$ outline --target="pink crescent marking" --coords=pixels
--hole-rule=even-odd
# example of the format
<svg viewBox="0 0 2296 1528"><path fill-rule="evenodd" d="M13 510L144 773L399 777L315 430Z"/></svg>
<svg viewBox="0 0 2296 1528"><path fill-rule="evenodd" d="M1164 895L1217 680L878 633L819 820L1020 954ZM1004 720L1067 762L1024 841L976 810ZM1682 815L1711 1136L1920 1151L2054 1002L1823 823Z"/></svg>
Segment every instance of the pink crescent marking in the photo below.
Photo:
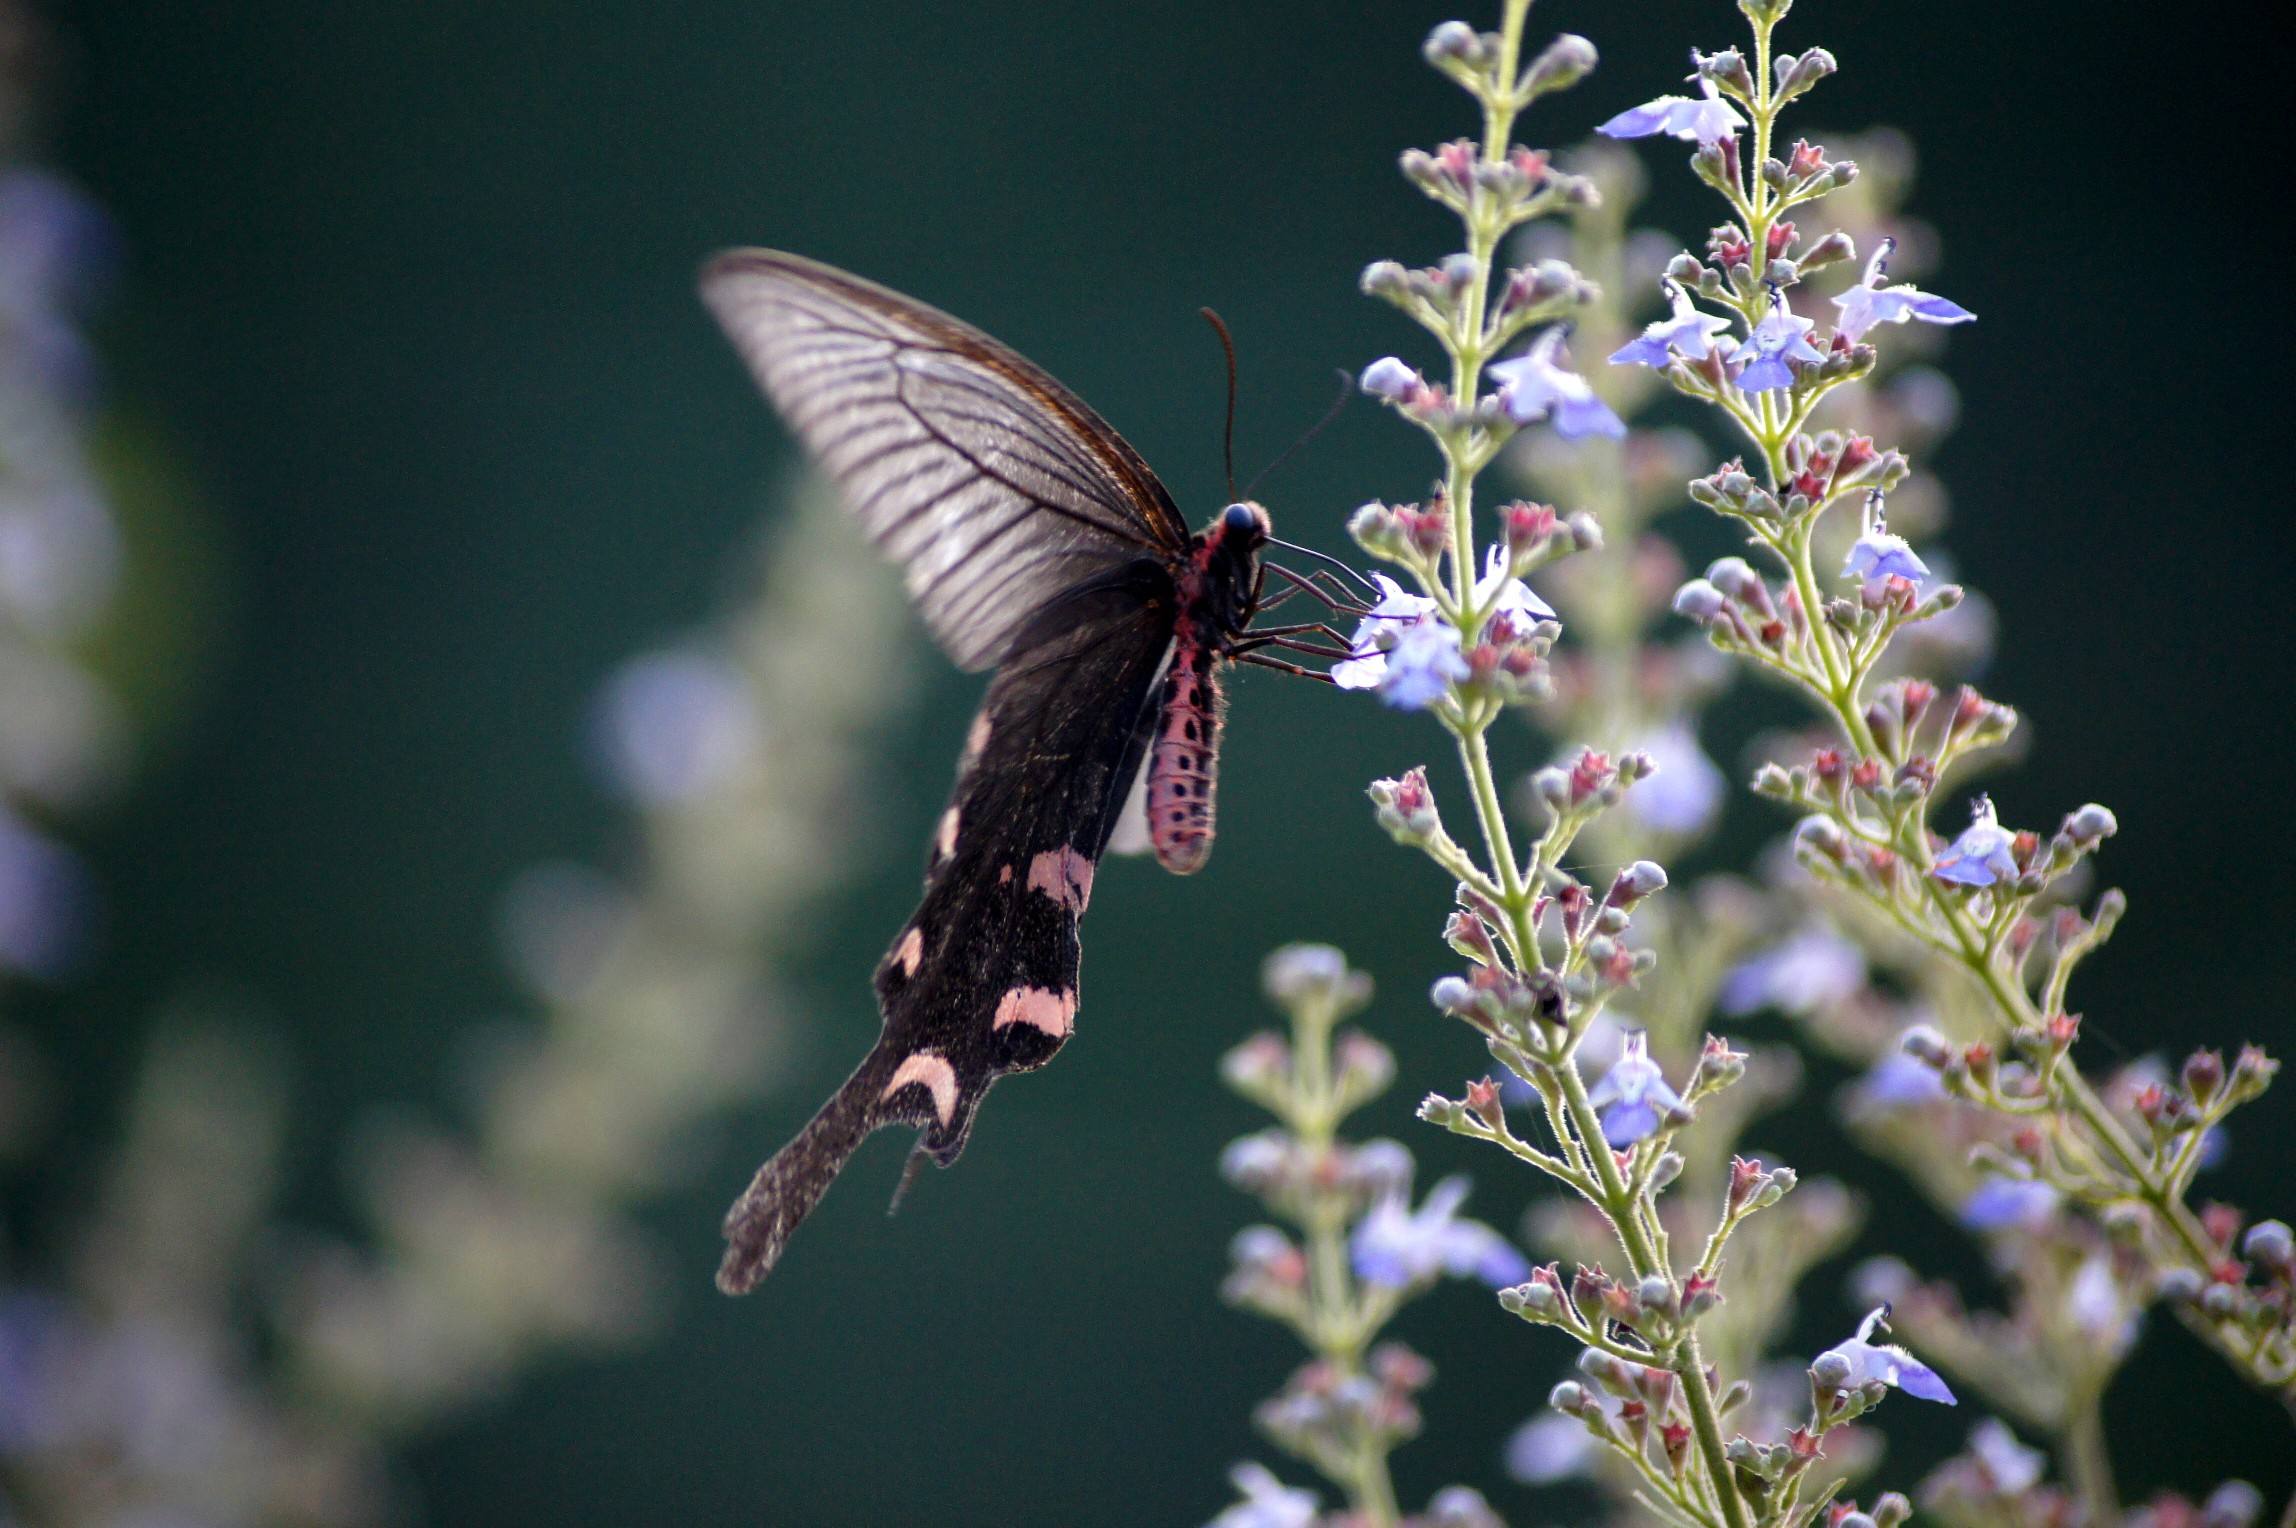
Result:
<svg viewBox="0 0 2296 1528"><path fill-rule="evenodd" d="M880 1095L882 1099L890 1097L904 1087L913 1083L923 1085L932 1096L939 1121L944 1127L950 1123L957 1099L958 1081L952 1065L941 1055L933 1051L920 1051L910 1055L901 1063Z"/></svg>
<svg viewBox="0 0 2296 1528"><path fill-rule="evenodd" d="M920 965L923 954L923 936L920 928L912 927L906 934L898 947L895 957L905 976L914 977Z"/></svg>
<svg viewBox="0 0 2296 1528"><path fill-rule="evenodd" d="M1092 861L1079 853L1070 845L1037 854L1031 861L1026 884L1072 912L1081 914L1088 904L1095 868Z"/></svg>
<svg viewBox="0 0 2296 1528"><path fill-rule="evenodd" d="M1056 1038L1065 1038L1072 1032L1077 1003L1076 994L1071 990L1056 991L1034 987L1016 987L1005 992L1000 1000L991 1029L1000 1029L1016 1023L1028 1024Z"/></svg>

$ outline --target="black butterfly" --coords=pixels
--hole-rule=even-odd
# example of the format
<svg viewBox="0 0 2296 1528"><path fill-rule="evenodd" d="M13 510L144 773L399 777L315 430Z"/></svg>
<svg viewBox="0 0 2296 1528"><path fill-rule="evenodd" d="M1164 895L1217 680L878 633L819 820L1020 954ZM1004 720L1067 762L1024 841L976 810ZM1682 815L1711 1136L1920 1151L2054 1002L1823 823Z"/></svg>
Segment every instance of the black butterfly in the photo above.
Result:
<svg viewBox="0 0 2296 1528"><path fill-rule="evenodd" d="M1152 847L1165 869L1190 874L1210 854L1222 699L1217 665L1241 659L1301 672L1252 652L1318 626L1246 632L1263 599L1269 518L1257 503L1232 503L1194 537L1150 468L1092 409L1033 364L973 327L878 285L789 253L737 249L704 268L702 295L785 420L835 481L877 545L903 566L908 591L941 646L965 669L998 669L974 722L928 860L925 895L875 972L883 1034L859 1067L794 1139L766 1162L727 1216L719 1287L731 1294L754 1288L864 1137L896 1122L922 1128L916 1151L945 1167L961 1153L983 1094L1004 1073L1043 1066L1072 1033L1078 1002L1079 924L1103 850Z"/></svg>

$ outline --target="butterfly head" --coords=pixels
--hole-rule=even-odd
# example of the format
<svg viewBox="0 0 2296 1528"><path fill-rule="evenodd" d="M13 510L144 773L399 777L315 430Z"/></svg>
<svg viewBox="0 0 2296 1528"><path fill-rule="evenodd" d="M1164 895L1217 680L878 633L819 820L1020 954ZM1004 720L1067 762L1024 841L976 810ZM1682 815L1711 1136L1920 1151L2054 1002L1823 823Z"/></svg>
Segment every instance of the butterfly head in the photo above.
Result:
<svg viewBox="0 0 2296 1528"><path fill-rule="evenodd" d="M1222 513L1219 522L1219 529L1224 536L1244 539L1256 547L1266 541L1272 533L1272 525L1266 510L1256 502L1245 501L1229 504Z"/></svg>

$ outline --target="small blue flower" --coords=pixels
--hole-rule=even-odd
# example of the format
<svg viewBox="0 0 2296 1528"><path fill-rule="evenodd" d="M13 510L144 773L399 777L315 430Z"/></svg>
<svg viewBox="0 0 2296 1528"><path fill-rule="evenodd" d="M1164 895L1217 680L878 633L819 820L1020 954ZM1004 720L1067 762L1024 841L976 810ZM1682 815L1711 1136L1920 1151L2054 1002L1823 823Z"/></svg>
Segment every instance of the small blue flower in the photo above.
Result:
<svg viewBox="0 0 2296 1528"><path fill-rule="evenodd" d="M1878 1058L1849 1091L1849 1100L1856 1111L1884 1113L1897 1109L1919 1107L1947 1098L1938 1070L1915 1058L1894 1049Z"/></svg>
<svg viewBox="0 0 2296 1528"><path fill-rule="evenodd" d="M1736 381L1746 392L1758 392L1790 387L1794 380L1790 363L1814 364L1823 361L1823 355L1806 339L1815 322L1796 315L1786 303L1782 293L1773 290L1771 311L1761 320L1738 353L1747 360Z"/></svg>
<svg viewBox="0 0 2296 1528"><path fill-rule="evenodd" d="M1889 1308L1886 1304L1873 1309L1861 1323L1855 1336L1819 1357L1838 1357L1848 1366L1849 1375L1844 1388L1877 1382L1899 1389L1917 1398L1953 1405L1958 1402L1942 1378L1900 1346L1889 1344L1874 1345L1870 1340L1877 1329L1885 1330Z"/></svg>
<svg viewBox="0 0 2296 1528"><path fill-rule="evenodd" d="M2047 1221L2061 1202L2061 1193L2049 1183L2031 1179L1991 1178L1971 1193L1961 1204L1957 1217L1966 1229L1983 1232L2015 1228L2031 1229Z"/></svg>
<svg viewBox="0 0 2296 1528"><path fill-rule="evenodd" d="M1248 1461L1234 1466L1229 1480L1244 1499L1223 1510L1207 1528L1311 1528L1319 1513L1318 1498L1309 1490L1287 1487L1263 1465Z"/></svg>
<svg viewBox="0 0 2296 1528"><path fill-rule="evenodd" d="M1894 577L1918 585L1930 576L1930 570L1904 539L1887 531L1883 492L1877 488L1870 491L1865 501L1863 531L1846 556L1841 576L1859 578L1870 586Z"/></svg>
<svg viewBox="0 0 2296 1528"><path fill-rule="evenodd" d="M1996 1494L2014 1498L2039 1483L2046 1469L2047 1457L2040 1451L2020 1444L2007 1426L1995 1418L1986 1418L1971 1432L1968 1453L1983 1469Z"/></svg>
<svg viewBox="0 0 2296 1528"><path fill-rule="evenodd" d="M1647 325L1639 336L1609 356L1612 365L1636 364L1662 369L1668 365L1673 353L1694 361L1711 355L1716 338L1730 327L1728 318L1699 312L1686 291L1670 279L1662 281L1662 289L1671 303L1672 315Z"/></svg>
<svg viewBox="0 0 2296 1528"><path fill-rule="evenodd" d="M1520 426L1546 419L1564 439L1577 439L1592 435L1618 439L1625 434L1625 423L1595 395L1586 379L1555 361L1566 331L1560 325L1543 331L1524 355L1489 367L1489 373L1500 385L1499 400L1507 419Z"/></svg>
<svg viewBox="0 0 2296 1528"><path fill-rule="evenodd" d="M1585 1423L1576 1417L1551 1414L1536 1417L1519 1427L1504 1446L1504 1466L1510 1477L1524 1484L1544 1485L1590 1473L1597 1457L1594 1440Z"/></svg>
<svg viewBox="0 0 2296 1528"><path fill-rule="evenodd" d="M1626 811L1642 825L1661 832L1691 835L1702 831L1712 822L1729 789L1724 775L1700 746L1693 729L1679 719L1638 738L1626 751L1646 754L1656 767L1655 772L1644 777L1625 798Z"/></svg>
<svg viewBox="0 0 2296 1528"><path fill-rule="evenodd" d="M1503 612L1524 618L1526 623L1560 620L1555 611L1520 579L1510 576L1510 561L1505 548L1496 543L1487 548L1483 573L1475 587L1475 599L1478 606L1487 605L1494 615Z"/></svg>
<svg viewBox="0 0 2296 1528"><path fill-rule="evenodd" d="M1639 138L1662 134L1706 144L1732 136L1745 125L1744 120L1729 103L1720 99L1712 80L1700 78L1702 93L1699 99L1667 94L1621 113L1600 125L1598 132L1615 139Z"/></svg>
<svg viewBox="0 0 2296 1528"><path fill-rule="evenodd" d="M1929 294L1909 284L1880 285L1896 241L1884 238L1867 264L1861 282L1832 300L1842 313L1835 328L1854 343L1880 322L1903 323L1911 319L1944 325L1974 321L1976 315L1945 298Z"/></svg>
<svg viewBox="0 0 2296 1528"><path fill-rule="evenodd" d="M1420 374L1397 357L1390 355L1375 360L1361 374L1358 385L1364 393L1392 402L1402 402L1425 384Z"/></svg>
<svg viewBox="0 0 2296 1528"><path fill-rule="evenodd" d="M1646 1031L1627 1031L1621 1056L1589 1094L1589 1101L1596 1107L1606 1142L1614 1149L1622 1149L1655 1133L1665 1113L1682 1108L1682 1100L1665 1080L1660 1066L1648 1057Z"/></svg>
<svg viewBox="0 0 2296 1528"><path fill-rule="evenodd" d="M1449 624L1438 619L1411 625L1400 633L1392 650L1386 656L1385 670L1377 689L1383 702L1394 708L1407 710L1422 709L1441 699L1450 684L1469 675L1469 667L1461 653L1459 635Z"/></svg>
<svg viewBox="0 0 2296 1528"><path fill-rule="evenodd" d="M1803 1017L1830 1007L1864 988L1867 971L1862 949L1828 928L1816 925L1804 928L1783 942L1738 964L1724 977L1718 1004L1727 1015L1744 1015L1766 1007Z"/></svg>
<svg viewBox="0 0 2296 1528"><path fill-rule="evenodd" d="M1989 886L2017 876L2018 869L2012 849L2015 836L2000 826L1989 796L1979 795L1972 804L1972 822L1936 860L1931 873L1942 881L1971 886Z"/></svg>
<svg viewBox="0 0 2296 1528"><path fill-rule="evenodd" d="M1360 1220L1349 1242L1355 1273L1367 1282L1389 1288L1405 1288L1428 1282L1445 1273L1457 1278L1471 1276L1496 1289L1525 1281L1531 1272L1527 1258L1494 1229L1480 1222L1458 1218L1456 1213L1468 1191L1468 1178L1457 1174L1433 1185L1420 1209L1412 1212L1404 1195L1384 1197Z"/></svg>

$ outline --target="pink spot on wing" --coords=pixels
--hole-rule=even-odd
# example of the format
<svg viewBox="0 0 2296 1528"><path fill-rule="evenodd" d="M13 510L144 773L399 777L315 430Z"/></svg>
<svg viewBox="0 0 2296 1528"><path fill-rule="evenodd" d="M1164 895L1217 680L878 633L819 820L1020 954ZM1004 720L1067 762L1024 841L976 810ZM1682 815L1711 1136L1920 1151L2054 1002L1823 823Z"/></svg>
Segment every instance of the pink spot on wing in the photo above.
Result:
<svg viewBox="0 0 2296 1528"><path fill-rule="evenodd" d="M1028 888L1043 894L1071 912L1081 914L1088 903L1095 869L1093 862L1070 846L1065 846L1040 853L1031 861L1027 879Z"/></svg>
<svg viewBox="0 0 2296 1528"><path fill-rule="evenodd" d="M938 826L936 838L936 848L940 858L945 859L952 857L956 846L960 819L959 809L952 806L943 814Z"/></svg>
<svg viewBox="0 0 2296 1528"><path fill-rule="evenodd" d="M1009 883L1013 875L1013 867L1009 864L1000 866L998 880L1000 885Z"/></svg>
<svg viewBox="0 0 2296 1528"><path fill-rule="evenodd" d="M1077 1003L1076 993L1072 990L1055 991L1036 987L1017 987L1008 990L1001 998L992 1025L992 1029L1001 1029L1013 1024L1028 1024L1058 1039L1064 1039L1072 1032Z"/></svg>
<svg viewBox="0 0 2296 1528"><path fill-rule="evenodd" d="M882 1092L880 1098L888 1098L910 1084L923 1085L930 1094L940 1123L945 1126L951 1122L958 1094L958 1081L952 1065L938 1051L917 1051L903 1060Z"/></svg>
<svg viewBox="0 0 2296 1528"><path fill-rule="evenodd" d="M971 724L964 750L964 758L969 762L978 758L985 749L991 732L991 721L984 710L975 716Z"/></svg>
<svg viewBox="0 0 2296 1528"><path fill-rule="evenodd" d="M922 960L923 952L923 937L921 929L912 927L904 937L897 949L895 957L905 976L914 977Z"/></svg>

